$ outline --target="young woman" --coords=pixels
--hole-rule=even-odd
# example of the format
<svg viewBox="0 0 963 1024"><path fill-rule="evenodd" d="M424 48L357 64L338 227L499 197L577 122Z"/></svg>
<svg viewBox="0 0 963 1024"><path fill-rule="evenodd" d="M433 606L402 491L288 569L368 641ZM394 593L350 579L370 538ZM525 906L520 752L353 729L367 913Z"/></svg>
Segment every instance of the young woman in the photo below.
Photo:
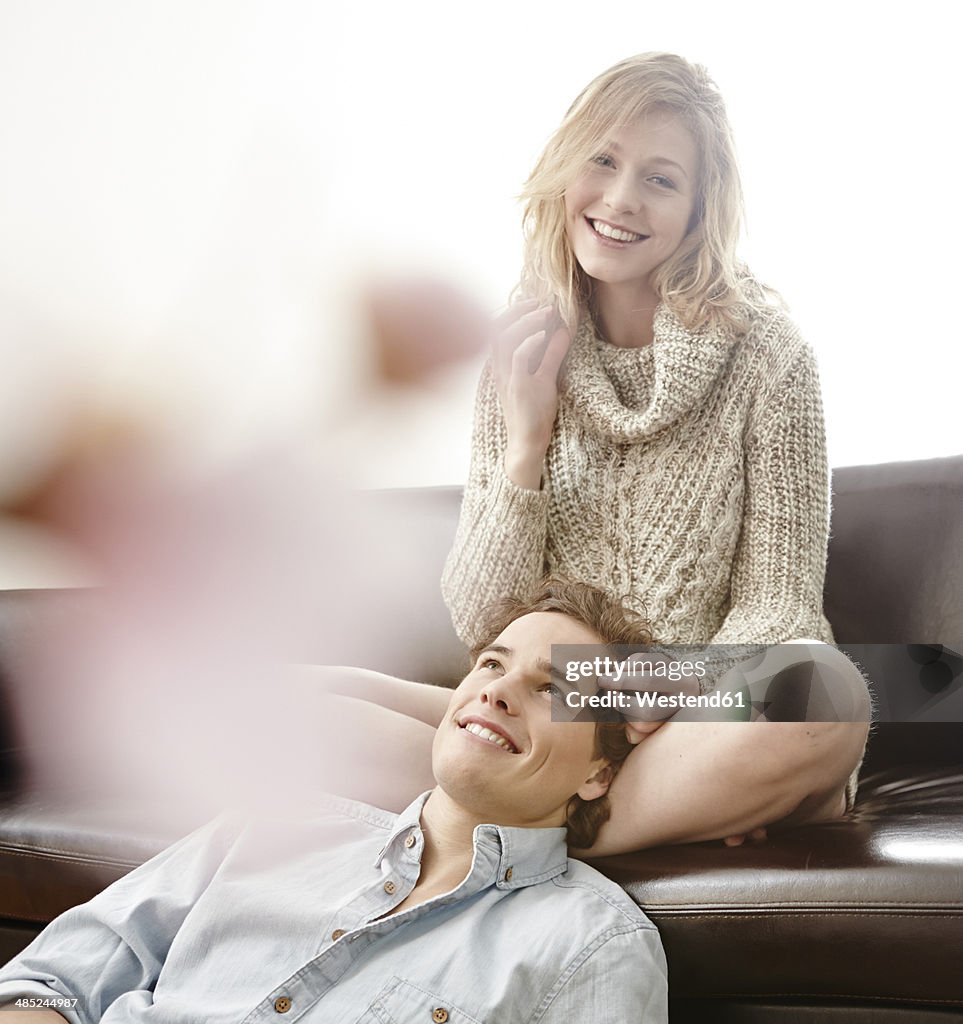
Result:
<svg viewBox="0 0 963 1024"><path fill-rule="evenodd" d="M516 303L499 321L500 332L478 391L471 466L458 531L441 583L457 632L470 645L477 615L491 600L525 592L547 571L600 586L646 614L662 643L771 644L806 639L794 664L830 675L868 718L868 696L860 672L835 650L821 606L830 512L821 397L812 353L776 300L736 259L742 194L724 104L705 70L667 53L627 58L594 80L574 102L525 185L526 256ZM638 743L611 791L613 814L591 852L608 853L657 843L743 836L774 821L814 821L841 816L849 805L868 727L862 722L674 722L637 726ZM440 721L444 694L371 676L368 690L353 692L409 716L415 735Z"/></svg>

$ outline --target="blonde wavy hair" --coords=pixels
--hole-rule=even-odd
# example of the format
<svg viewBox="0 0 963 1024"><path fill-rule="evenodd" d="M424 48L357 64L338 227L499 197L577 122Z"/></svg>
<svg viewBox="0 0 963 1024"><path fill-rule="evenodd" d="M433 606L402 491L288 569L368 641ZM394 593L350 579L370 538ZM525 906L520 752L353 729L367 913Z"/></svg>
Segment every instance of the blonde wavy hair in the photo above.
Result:
<svg viewBox="0 0 963 1024"><path fill-rule="evenodd" d="M556 304L562 320L574 331L582 311L592 300L592 282L576 261L566 234L564 193L603 147L614 125L631 123L655 109L668 110L679 117L696 141L699 157L698 192L689 229L677 251L654 271L652 282L657 295L691 331L707 326L744 332L754 309L775 304L776 295L755 281L737 259L736 249L742 223L743 197L730 126L721 95L705 68L668 53L647 53L625 59L594 79L577 97L544 150L518 198L525 202L523 225L525 239L523 271L512 297L531 297Z"/></svg>

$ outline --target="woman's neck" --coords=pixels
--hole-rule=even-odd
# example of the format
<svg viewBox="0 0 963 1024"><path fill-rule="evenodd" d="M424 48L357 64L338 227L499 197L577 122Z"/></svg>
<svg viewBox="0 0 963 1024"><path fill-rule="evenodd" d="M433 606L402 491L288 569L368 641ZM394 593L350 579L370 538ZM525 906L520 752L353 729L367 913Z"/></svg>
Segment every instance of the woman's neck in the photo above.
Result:
<svg viewBox="0 0 963 1024"><path fill-rule="evenodd" d="M597 281L595 288L593 303L593 314L597 328L602 338L611 345L626 348L640 348L652 344L654 337L654 314L659 302L658 297L648 288L629 288L607 285Z"/></svg>

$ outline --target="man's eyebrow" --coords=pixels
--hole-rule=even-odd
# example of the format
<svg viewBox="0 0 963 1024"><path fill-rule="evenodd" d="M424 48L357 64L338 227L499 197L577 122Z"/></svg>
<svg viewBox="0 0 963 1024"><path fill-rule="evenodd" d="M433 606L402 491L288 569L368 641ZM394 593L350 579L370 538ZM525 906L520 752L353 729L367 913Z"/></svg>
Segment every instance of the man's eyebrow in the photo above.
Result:
<svg viewBox="0 0 963 1024"><path fill-rule="evenodd" d="M512 649L503 645L495 644L490 644L480 651L478 656L479 658L486 653L496 653L506 656L510 656L514 653Z"/></svg>
<svg viewBox="0 0 963 1024"><path fill-rule="evenodd" d="M536 667L558 681L564 681L564 673L548 659L541 658L536 661ZM497 644L491 644L480 651L478 657L480 658L487 653L496 653L510 658L515 653L513 649L503 645Z"/></svg>
<svg viewBox="0 0 963 1024"><path fill-rule="evenodd" d="M561 670L548 659L539 659L536 664L537 668L547 673L552 678L562 682L566 682L564 674Z"/></svg>
<svg viewBox="0 0 963 1024"><path fill-rule="evenodd" d="M675 161L667 157L657 155L655 156L646 158L646 163L654 163L675 168L684 177L688 180L688 175L683 167ZM615 140L610 140L605 143L605 148L613 150L617 153L621 152L621 148Z"/></svg>

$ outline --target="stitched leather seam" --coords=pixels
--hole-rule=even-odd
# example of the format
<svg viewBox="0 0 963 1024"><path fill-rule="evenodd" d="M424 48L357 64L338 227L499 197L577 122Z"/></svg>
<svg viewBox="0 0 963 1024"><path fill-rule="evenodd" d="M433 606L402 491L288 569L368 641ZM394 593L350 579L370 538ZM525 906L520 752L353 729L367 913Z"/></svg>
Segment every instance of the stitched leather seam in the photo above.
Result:
<svg viewBox="0 0 963 1024"><path fill-rule="evenodd" d="M33 923L37 923L45 926L54 919L48 916L34 915L19 915L15 918L0 918L0 927L15 925L19 922Z"/></svg>
<svg viewBox="0 0 963 1024"><path fill-rule="evenodd" d="M910 911L888 911L884 909L870 909L864 912L847 911L838 912L829 909L820 912L800 911L789 911L792 917L804 916L817 918L829 916L836 917L851 917L855 918L888 916L900 919L910 917L931 918L941 916L938 910L929 911L921 910L917 913ZM750 918L771 919L775 914L769 913L764 914L747 912L735 914L712 914L707 916L719 919L745 920ZM688 917L695 918L705 918L706 914L678 912L667 916L678 918ZM963 910L946 912L944 907L943 916L954 920L959 917ZM658 912L647 906L646 913L654 918L658 916Z"/></svg>
<svg viewBox="0 0 963 1024"><path fill-rule="evenodd" d="M78 853L72 854L68 851L38 848L30 849L17 849L9 847L0 847L0 859L5 856L20 857L29 859L34 857L38 860L56 860L66 863L82 863L112 867L125 867L130 869L140 866L141 861L135 861L111 859L97 855L82 854Z"/></svg>
<svg viewBox="0 0 963 1024"><path fill-rule="evenodd" d="M920 1004L954 1006L963 1005L963 1001L956 999L935 999L923 997L885 996L862 994L858 995L832 992L817 993L797 991L760 993L718 991L707 995L677 997L680 1004L708 999L739 999L768 1000L774 998L802 998L820 1000L828 998L839 999L848 999L860 1002L875 1002L889 1004L898 1002L903 1006L911 1006Z"/></svg>

